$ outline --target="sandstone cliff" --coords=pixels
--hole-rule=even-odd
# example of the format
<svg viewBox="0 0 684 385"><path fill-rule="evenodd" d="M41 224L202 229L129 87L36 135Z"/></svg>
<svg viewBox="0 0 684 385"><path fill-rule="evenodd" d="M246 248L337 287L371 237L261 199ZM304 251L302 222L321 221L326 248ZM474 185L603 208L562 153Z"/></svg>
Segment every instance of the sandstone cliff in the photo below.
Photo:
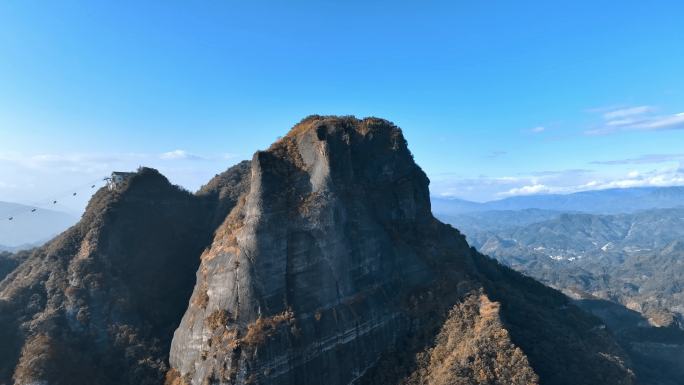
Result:
<svg viewBox="0 0 684 385"><path fill-rule="evenodd" d="M196 286L180 327L176 330L170 355L169 383L249 384L452 383L535 383L538 374L546 384L628 384L633 381L619 350L597 321L570 305L565 297L497 264L471 250L459 232L435 220L431 214L427 178L413 160L400 130L387 121L376 119L313 117L304 120L266 151L256 153L251 163L250 187L219 228L210 248L202 255ZM473 295L497 302L495 322L480 319L476 312L464 311ZM450 350L447 362L421 364L425 353ZM464 334L462 344L441 343L442 333ZM496 322L496 328L476 326ZM460 331L446 330L457 324Z"/></svg>

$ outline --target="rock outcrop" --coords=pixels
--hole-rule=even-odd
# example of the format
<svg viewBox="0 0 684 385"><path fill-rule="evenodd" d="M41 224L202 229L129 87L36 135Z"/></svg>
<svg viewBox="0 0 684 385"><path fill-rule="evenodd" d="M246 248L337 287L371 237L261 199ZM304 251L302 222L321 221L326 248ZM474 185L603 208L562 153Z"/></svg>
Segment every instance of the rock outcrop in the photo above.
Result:
<svg viewBox="0 0 684 385"><path fill-rule="evenodd" d="M117 191L101 190L94 196L81 222L27 258L0 283L0 339L0 384L194 384L331 384L634 384L629 362L601 322L571 304L566 297L475 252L457 230L436 220L431 213L427 177L413 160L400 129L384 119L312 116L302 121L267 150L217 176L194 195L173 186L153 169L142 169Z"/></svg>
<svg viewBox="0 0 684 385"><path fill-rule="evenodd" d="M144 168L117 190L102 189L95 194L80 222L46 245L36 250L0 283L0 384L100 384L160 384L168 368L167 360L171 337L186 307L194 282L194 273L198 266L197 256L211 240L213 215L220 205L227 212L231 197L219 185L199 197L173 186L155 170ZM239 166L226 174L240 174Z"/></svg>
<svg viewBox="0 0 684 385"><path fill-rule="evenodd" d="M595 319L582 313L558 293L501 266L471 250L459 232L435 220L431 214L427 177L413 160L400 130L387 121L376 119L313 117L304 120L266 151L257 152L252 159L250 187L219 228L210 248L204 252L190 304L174 337L170 357L172 368L167 383L184 384L283 384L500 383L535 383L537 374L545 384L629 384L633 380L620 351ZM482 313L457 310L468 308L473 295L497 302L495 320L482 320ZM440 341L440 330L455 324L469 334L460 345ZM450 362L420 365L425 353L460 348L451 354ZM477 336L477 329L498 321L491 335ZM435 366L446 376L430 373ZM501 357L491 357L502 346Z"/></svg>
<svg viewBox="0 0 684 385"><path fill-rule="evenodd" d="M486 384L499 383L528 385L540 383L538 377L531 367L525 354L511 342L509 334L502 323L500 316L500 304L490 301L486 295L473 293L453 307L436 338L434 347L417 356L418 367L404 383L409 384L432 384L437 385L460 384Z"/></svg>

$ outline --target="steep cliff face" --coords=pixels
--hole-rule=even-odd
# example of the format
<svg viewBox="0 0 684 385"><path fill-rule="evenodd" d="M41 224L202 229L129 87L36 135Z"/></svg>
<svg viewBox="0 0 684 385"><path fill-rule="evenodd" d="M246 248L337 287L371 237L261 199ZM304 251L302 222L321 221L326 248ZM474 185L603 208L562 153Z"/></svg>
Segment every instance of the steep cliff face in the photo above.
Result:
<svg viewBox="0 0 684 385"><path fill-rule="evenodd" d="M634 380L619 349L597 320L576 309L562 295L501 266L470 249L458 231L433 219L430 209L427 177L413 160L400 130L385 120L311 116L303 121L266 151L256 153L252 161L249 186L219 228L210 247L203 253L191 301L173 340L167 384L347 384L532 383L557 384L630 384ZM443 350L448 356L444 362L425 362L425 356ZM473 295L487 311L471 312ZM458 343L443 341L462 332L467 335ZM491 357L502 346L501 357Z"/></svg>
<svg viewBox="0 0 684 385"><path fill-rule="evenodd" d="M346 384L359 376L409 327L407 319L398 313L400 299L394 291L431 281L431 273L422 261L396 241L430 219L426 176L413 163L400 132L379 120L338 120L305 122L266 151L256 153L252 161L250 191L244 195L218 231L211 248L204 253L190 305L176 334L171 352L171 361L181 374L197 383L207 379L219 382L277 381L282 382L319 383L326 375Z"/></svg>

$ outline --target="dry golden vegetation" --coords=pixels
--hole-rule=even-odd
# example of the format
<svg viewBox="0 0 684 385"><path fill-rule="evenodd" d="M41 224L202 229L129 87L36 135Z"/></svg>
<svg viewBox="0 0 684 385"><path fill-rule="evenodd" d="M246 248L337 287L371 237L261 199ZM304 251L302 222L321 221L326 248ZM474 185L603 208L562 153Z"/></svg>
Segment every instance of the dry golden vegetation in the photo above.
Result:
<svg viewBox="0 0 684 385"><path fill-rule="evenodd" d="M527 358L522 351L511 342L507 331L502 324L499 315L499 304L491 301L485 294L471 294L461 303L454 306L436 339L433 347L417 355L418 369L405 381L406 385L473 385L495 384L528 385L538 384L538 378L530 366Z"/></svg>
<svg viewBox="0 0 684 385"><path fill-rule="evenodd" d="M221 309L217 309L210 314L205 321L207 325L211 330L215 330L221 327L226 326L228 322L232 320L232 317L228 311Z"/></svg>
<svg viewBox="0 0 684 385"><path fill-rule="evenodd" d="M277 329L282 325L287 325L292 326L295 320L293 311L288 310L270 317L264 318L259 318L247 327L247 332L241 341L248 346L259 346L266 342L267 339L276 333Z"/></svg>

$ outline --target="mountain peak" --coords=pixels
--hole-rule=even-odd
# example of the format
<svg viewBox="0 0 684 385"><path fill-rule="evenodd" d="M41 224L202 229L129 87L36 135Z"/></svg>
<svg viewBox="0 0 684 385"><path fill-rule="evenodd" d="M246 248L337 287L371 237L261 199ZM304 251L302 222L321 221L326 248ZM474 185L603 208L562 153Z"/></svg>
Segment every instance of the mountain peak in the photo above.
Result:
<svg viewBox="0 0 684 385"><path fill-rule="evenodd" d="M369 118L310 116L266 150L216 176L195 195L174 186L154 169L142 168L114 188L97 191L80 223L23 261L0 285L0 338L8 343L0 347L0 382L69 384L159 384L166 373L167 384L346 384L425 383L437 374L447 384L475 378L471 373L484 373L481 383L530 383L567 384L603 384L605 378L614 378L616 384L632 384L632 376L623 364L622 353L595 319L571 306L563 295L502 266L471 249L459 232L433 218L430 208L428 178L412 158L400 129L384 119ZM422 361L439 350L435 358L452 357L447 364ZM505 352L501 359L490 359L495 351Z"/></svg>
<svg viewBox="0 0 684 385"><path fill-rule="evenodd" d="M514 383L517 370L534 378L523 357L528 353L531 366L548 384L571 378L590 385L606 372L628 385L630 375L609 360L596 360L597 352L586 349L599 349L619 361L620 351L605 337L592 332L596 321L569 306L565 297L494 263L471 250L460 233L432 218L427 177L413 160L400 129L384 119L369 118L309 116L268 149L255 153L244 191L203 254L193 295L179 328L175 332L170 355L169 384L234 383L288 384L292 383L371 384L423 381L421 366L414 359L430 349L436 334L447 319L465 329L477 322L478 312L460 312L458 305L481 293L499 304L483 307L500 309L501 326L510 324L511 341L522 350L510 349L511 354L521 357L512 368L492 367L503 363L489 362L493 383ZM571 372L553 363L551 350L562 350L561 356L576 360L576 368L594 366L583 373ZM560 334L593 340L593 344L568 344L559 340ZM557 334L541 333L547 321L564 332ZM454 371L477 371L481 369L466 361ZM530 342L538 338L545 341L543 350ZM486 356L484 345L474 349ZM540 297L540 303L523 300ZM565 324L567 316L574 320L572 325ZM471 344L464 341L460 349Z"/></svg>
<svg viewBox="0 0 684 385"><path fill-rule="evenodd" d="M383 130L389 130L401 132L401 130L388 120L374 117L368 117L359 119L351 115L344 116L328 115L309 115L303 119L290 130L286 136L295 136L310 132L314 132L318 135L320 140L324 140L324 133L328 133L338 130L356 131L360 134L364 135L372 131Z"/></svg>

